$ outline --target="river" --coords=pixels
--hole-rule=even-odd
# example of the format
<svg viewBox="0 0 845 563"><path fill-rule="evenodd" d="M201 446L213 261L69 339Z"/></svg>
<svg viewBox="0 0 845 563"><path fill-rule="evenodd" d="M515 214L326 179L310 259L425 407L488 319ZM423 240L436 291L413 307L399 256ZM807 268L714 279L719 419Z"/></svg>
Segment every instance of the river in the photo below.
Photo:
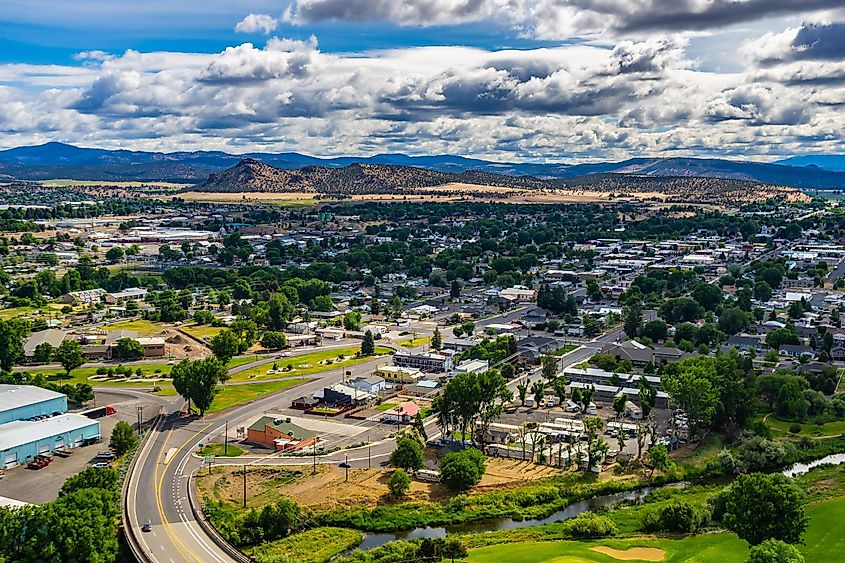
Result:
<svg viewBox="0 0 845 563"><path fill-rule="evenodd" d="M532 527L567 520L587 511L611 506L624 501L641 504L650 492L664 487L684 487L688 484L683 482L654 487L646 487L630 491L598 496L585 500L576 502L544 518L517 520L510 518L494 518L453 525L436 527L419 527L409 530L386 533L365 533L359 548L363 550L369 550L395 540L405 540L431 538L444 538L451 534L461 534ZM812 462L795 464L781 473L789 478L805 474L815 467L827 464L845 464L845 454L833 454Z"/></svg>
<svg viewBox="0 0 845 563"><path fill-rule="evenodd" d="M624 501L640 504L651 491L667 487L685 487L687 483L675 483L657 487L646 487L634 490L611 494L598 496L585 500L576 502L544 518L517 520L510 518L493 518L453 525L438 527L420 527L410 530L386 533L365 533L364 538L359 548L363 550L369 550L395 540L405 540L431 538L444 538L451 534L461 534L532 527L567 520L587 511L611 506Z"/></svg>
<svg viewBox="0 0 845 563"><path fill-rule="evenodd" d="M782 474L788 477L794 477L805 474L815 467L828 464L833 465L837 465L845 463L845 454L832 454L820 459L807 463L797 463L782 472Z"/></svg>

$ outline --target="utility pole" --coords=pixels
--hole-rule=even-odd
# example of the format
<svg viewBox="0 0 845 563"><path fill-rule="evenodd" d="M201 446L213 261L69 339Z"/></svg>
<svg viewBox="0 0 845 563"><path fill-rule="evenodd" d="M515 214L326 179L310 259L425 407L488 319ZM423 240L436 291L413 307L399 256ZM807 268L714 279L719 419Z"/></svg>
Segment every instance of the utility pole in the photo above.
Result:
<svg viewBox="0 0 845 563"><path fill-rule="evenodd" d="M313 462L312 475L316 474L316 462L317 446L318 438L315 437L315 440L313 446Z"/></svg>
<svg viewBox="0 0 845 563"><path fill-rule="evenodd" d="M348 482L348 473L349 469L348 458L348 453L345 457L345 482Z"/></svg>
<svg viewBox="0 0 845 563"><path fill-rule="evenodd" d="M228 419L225 423L224 444L224 456L228 456Z"/></svg>
<svg viewBox="0 0 845 563"><path fill-rule="evenodd" d="M243 467L243 507L246 508L247 483L247 467L245 464Z"/></svg>
<svg viewBox="0 0 845 563"><path fill-rule="evenodd" d="M368 469L371 469L371 442L369 441L369 437L367 434L368 452Z"/></svg>

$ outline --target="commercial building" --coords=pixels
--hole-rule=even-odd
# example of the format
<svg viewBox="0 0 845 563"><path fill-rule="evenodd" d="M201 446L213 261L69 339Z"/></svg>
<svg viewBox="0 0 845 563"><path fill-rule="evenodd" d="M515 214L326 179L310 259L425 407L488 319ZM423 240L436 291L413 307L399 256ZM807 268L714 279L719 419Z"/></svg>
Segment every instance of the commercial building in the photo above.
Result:
<svg viewBox="0 0 845 563"><path fill-rule="evenodd" d="M100 437L100 428L98 422L82 415L64 413L67 409L67 396L34 386L22 385L0 385L0 468L11 468L30 461L37 455L77 447L98 441Z"/></svg>
<svg viewBox="0 0 845 563"><path fill-rule="evenodd" d="M433 353L398 353L393 356L394 365L402 367L406 367L415 368L425 372L447 372L451 370L453 366L451 358L444 355Z"/></svg>
<svg viewBox="0 0 845 563"><path fill-rule="evenodd" d="M252 443L272 448L276 451L295 451L314 444L316 440L316 435L310 431L302 428L290 422L290 419L282 419L269 416L263 416L247 428L247 440Z"/></svg>
<svg viewBox="0 0 845 563"><path fill-rule="evenodd" d="M0 385L0 425L15 421L24 420L41 416L50 416L56 413L64 413L67 409L67 397L62 394L45 389L29 385Z"/></svg>
<svg viewBox="0 0 845 563"><path fill-rule="evenodd" d="M24 359L31 362L34 358L35 350L40 344L48 343L56 349L65 340L67 333L61 330L55 329L48 329L32 333L24 344Z"/></svg>
<svg viewBox="0 0 845 563"><path fill-rule="evenodd" d="M100 430L98 422L82 415L74 414L64 414L37 421L16 421L0 425L0 464L7 469L32 460L36 455L49 453L58 450L73 448L93 443L100 440Z"/></svg>

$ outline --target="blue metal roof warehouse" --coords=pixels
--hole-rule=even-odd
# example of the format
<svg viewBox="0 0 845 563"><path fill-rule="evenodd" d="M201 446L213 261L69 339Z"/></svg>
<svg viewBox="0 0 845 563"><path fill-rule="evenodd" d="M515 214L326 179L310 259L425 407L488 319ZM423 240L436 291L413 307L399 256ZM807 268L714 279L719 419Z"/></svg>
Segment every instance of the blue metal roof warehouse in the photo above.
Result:
<svg viewBox="0 0 845 563"><path fill-rule="evenodd" d="M63 413L67 411L67 397L62 394L31 385L0 385L0 424L56 413Z"/></svg>
<svg viewBox="0 0 845 563"><path fill-rule="evenodd" d="M100 439L100 429L99 422L78 414L67 414L67 399L65 395L30 385L0 385L0 468L10 468L30 461L37 455L64 449L74 448Z"/></svg>

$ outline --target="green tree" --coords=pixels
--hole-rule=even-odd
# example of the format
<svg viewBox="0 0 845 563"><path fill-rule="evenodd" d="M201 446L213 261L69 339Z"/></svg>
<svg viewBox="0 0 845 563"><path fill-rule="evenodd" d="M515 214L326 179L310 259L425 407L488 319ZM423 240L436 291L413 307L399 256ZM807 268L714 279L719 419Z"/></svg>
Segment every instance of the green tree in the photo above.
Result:
<svg viewBox="0 0 845 563"><path fill-rule="evenodd" d="M447 537L441 551L441 554L444 559L450 559L451 563L453 563L457 559L463 559L468 557L468 551L461 541L455 538Z"/></svg>
<svg viewBox="0 0 845 563"><path fill-rule="evenodd" d="M106 468L100 468L88 467L79 473L68 478L63 484L59 493L59 497L65 496L74 492L87 489L101 489L118 493L121 485L120 476L116 470L110 467Z"/></svg>
<svg viewBox="0 0 845 563"><path fill-rule="evenodd" d="M409 438L400 439L390 457L391 464L402 469L415 472L424 466L424 458L422 448L417 441Z"/></svg>
<svg viewBox="0 0 845 563"><path fill-rule="evenodd" d="M431 339L431 347L433 350L440 351L442 347L442 336L439 327L435 327L435 329Z"/></svg>
<svg viewBox="0 0 845 563"><path fill-rule="evenodd" d="M374 336L371 330L367 330L364 335L361 346L360 353L363 356L371 356L375 354L375 345Z"/></svg>
<svg viewBox="0 0 845 563"><path fill-rule="evenodd" d="M228 363L239 351L239 344L237 336L230 329L223 329L218 334L211 338L209 345L215 356L223 363Z"/></svg>
<svg viewBox="0 0 845 563"><path fill-rule="evenodd" d="M192 401L202 417L211 405L215 396L217 383L227 378L226 367L219 358L212 357L194 361L185 360L174 366L171 372L172 381L177 393L188 401L188 410Z"/></svg>
<svg viewBox="0 0 845 563"><path fill-rule="evenodd" d="M348 311L343 317L343 325L345 330L350 331L359 331L361 327L361 313L357 311Z"/></svg>
<svg viewBox="0 0 845 563"><path fill-rule="evenodd" d="M541 363L542 367L541 373L543 378L550 382L557 377L559 365L559 361L557 357L548 355L542 357Z"/></svg>
<svg viewBox="0 0 845 563"><path fill-rule="evenodd" d="M55 347L51 343L47 342L42 342L35 347L34 354L34 358L35 362L40 364L49 363L52 359L55 351Z"/></svg>
<svg viewBox="0 0 845 563"><path fill-rule="evenodd" d="M76 340L64 340L55 352L55 357L65 370L66 375L70 376L71 372L85 363L85 359L83 355L81 345Z"/></svg>
<svg viewBox="0 0 845 563"><path fill-rule="evenodd" d="M773 294L773 290L771 286L765 281L758 281L754 286L753 293L754 299L761 302L766 302L770 300Z"/></svg>
<svg viewBox="0 0 845 563"><path fill-rule="evenodd" d="M24 340L30 330L30 326L29 322L23 319L14 318L16 319L0 320L0 369L7 371L11 370L15 363L22 358L24 354L23 347Z"/></svg>
<svg viewBox="0 0 845 563"><path fill-rule="evenodd" d="M461 294L461 290L462 288L460 283L458 280L454 280L451 282L450 293L450 298L454 300L459 298Z"/></svg>
<svg viewBox="0 0 845 563"><path fill-rule="evenodd" d="M520 382L517 386L518 395L522 405L524 406L527 396L529 388L529 384L527 380Z"/></svg>
<svg viewBox="0 0 845 563"><path fill-rule="evenodd" d="M139 341L132 338L122 338L117 343L115 353L118 358L125 360L136 360L144 357L144 348Z"/></svg>
<svg viewBox="0 0 845 563"><path fill-rule="evenodd" d="M119 261L123 258L125 253L121 247L116 246L111 248L106 252L105 256L108 261L112 263L115 263Z"/></svg>
<svg viewBox="0 0 845 563"><path fill-rule="evenodd" d="M650 478L652 477L655 471L667 471L671 468L672 463L668 456L668 450L664 444L656 444L648 450L646 455L647 461L651 471L650 474Z"/></svg>
<svg viewBox="0 0 845 563"><path fill-rule="evenodd" d="M802 490L786 477L780 474L767 475L759 473L739 475L726 491L723 521L726 528L732 531L752 545L758 545L767 539L776 539L791 543L799 543L808 523L808 519L804 512Z"/></svg>
<svg viewBox="0 0 845 563"><path fill-rule="evenodd" d="M779 540L773 539L767 539L758 545L752 546L746 563L805 563L805 559L797 547Z"/></svg>
<svg viewBox="0 0 845 563"><path fill-rule="evenodd" d="M635 306L627 308L624 315L623 329L628 338L634 339L638 336L642 322L642 312L639 307Z"/></svg>
<svg viewBox="0 0 845 563"><path fill-rule="evenodd" d="M623 393L620 393L614 397L612 404L613 409L616 414L617 418L621 420L626 410L627 400L627 395Z"/></svg>
<svg viewBox="0 0 845 563"><path fill-rule="evenodd" d="M118 421L114 427L110 437L109 447L115 451L118 455L122 455L132 449L138 442L138 438L130 424L124 421Z"/></svg>
<svg viewBox="0 0 845 563"><path fill-rule="evenodd" d="M441 478L448 488L454 491L465 491L479 482L486 469L483 453L474 448L469 448L464 450L447 454L441 459Z"/></svg>
<svg viewBox="0 0 845 563"><path fill-rule="evenodd" d="M692 291L692 298L707 311L715 311L721 303L723 299L723 292L721 288L713 284L701 282Z"/></svg>
<svg viewBox="0 0 845 563"><path fill-rule="evenodd" d="M387 485L390 492L395 498L403 497L409 489L411 484L411 478L406 471L400 468L394 471L392 475L388 478Z"/></svg>
<svg viewBox="0 0 845 563"><path fill-rule="evenodd" d="M664 386L670 396L687 415L689 424L690 434L694 435L700 428L708 427L711 423L715 414L718 400L718 394L706 372L706 366L690 363L682 366L676 371L664 378Z"/></svg>
<svg viewBox="0 0 845 563"><path fill-rule="evenodd" d="M280 350L286 346L286 338L284 333L273 331L267 331L262 335L261 344L265 348L273 350Z"/></svg>
<svg viewBox="0 0 845 563"><path fill-rule="evenodd" d="M745 312L740 309L731 307L727 307L723 309L718 321L718 329L730 335L736 334L746 329L750 323L749 317Z"/></svg>
<svg viewBox="0 0 845 563"><path fill-rule="evenodd" d="M666 339L668 332L668 327L665 321L659 319L655 319L644 324L641 332L642 336L649 338L654 342L658 342Z"/></svg>
<svg viewBox="0 0 845 563"><path fill-rule="evenodd" d="M588 417L583 420L584 424L584 430L587 440L587 462L585 470L589 472L609 451L609 445L601 436L601 431L604 427L604 421L598 417Z"/></svg>

